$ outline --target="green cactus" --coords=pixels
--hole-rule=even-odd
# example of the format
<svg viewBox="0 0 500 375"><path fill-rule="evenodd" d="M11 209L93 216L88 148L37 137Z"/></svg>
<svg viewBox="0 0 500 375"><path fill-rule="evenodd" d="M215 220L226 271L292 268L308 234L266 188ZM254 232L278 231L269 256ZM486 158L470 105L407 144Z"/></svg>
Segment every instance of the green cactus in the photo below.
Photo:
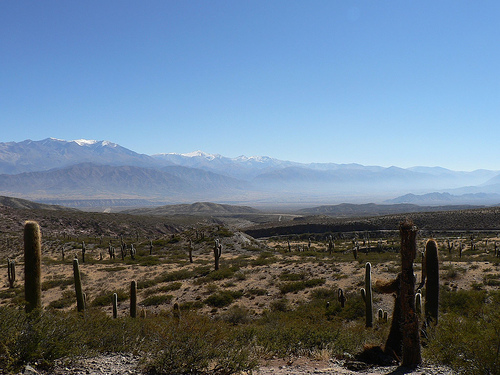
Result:
<svg viewBox="0 0 500 375"><path fill-rule="evenodd" d="M74 257L73 262L73 270L74 276L75 290L77 302L77 308L78 312L83 312L85 309L85 303L84 294L82 288L81 278L78 259Z"/></svg>
<svg viewBox="0 0 500 375"><path fill-rule="evenodd" d="M41 234L39 224L34 221L26 221L24 228L24 251L25 273L25 288L26 312L30 312L35 309L42 307L41 298Z"/></svg>
<svg viewBox="0 0 500 375"><path fill-rule="evenodd" d="M431 239L432 240L427 241L426 248L426 254L425 258L426 262L426 271L427 276L426 283L426 295L424 307L425 311L425 315L427 323L433 322L434 324L438 324L438 312L439 290L439 274L438 251L437 242Z"/></svg>
<svg viewBox="0 0 500 375"><path fill-rule="evenodd" d="M113 293L112 303L113 311L113 318L116 319L117 317L118 299L117 293Z"/></svg>
<svg viewBox="0 0 500 375"><path fill-rule="evenodd" d="M136 318L137 314L137 285L136 281L131 281L130 292L130 315L132 318Z"/></svg>
<svg viewBox="0 0 500 375"><path fill-rule="evenodd" d="M371 265L368 261L365 266L365 288L361 289L362 296L365 303L366 317L366 327L373 327L373 298L372 294L371 275Z"/></svg>
<svg viewBox="0 0 500 375"><path fill-rule="evenodd" d="M14 288L15 279L16 279L15 265L15 261L13 260L8 259L8 276L9 286L10 288Z"/></svg>
<svg viewBox="0 0 500 375"><path fill-rule="evenodd" d="M82 241L82 263L85 263L85 259L86 249L85 243L86 242Z"/></svg>

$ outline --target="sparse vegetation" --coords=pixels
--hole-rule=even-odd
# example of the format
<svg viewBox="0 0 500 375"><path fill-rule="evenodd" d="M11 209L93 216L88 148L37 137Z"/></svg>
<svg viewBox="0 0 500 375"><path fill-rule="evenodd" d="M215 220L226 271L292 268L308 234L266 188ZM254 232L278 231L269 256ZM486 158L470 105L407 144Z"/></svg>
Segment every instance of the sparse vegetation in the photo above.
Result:
<svg viewBox="0 0 500 375"><path fill-rule="evenodd" d="M158 353L149 357L146 369L160 373L179 372L214 373L214 368L220 368L219 374L254 368L256 358L327 355L332 356L356 355L366 343L383 344L391 325L374 318L373 328L365 329L365 305L358 290L364 286L365 263L370 262L373 279L394 275L400 270L397 232L370 233L371 245L363 244L364 233L331 231L320 234L309 233L290 237L290 251L285 237L239 242L237 230L219 224L199 224L190 222L188 226L123 215L102 215L82 213L39 215L42 232L42 310L35 309L31 315L24 312L25 301L22 276L11 289L7 275L7 258L15 260L19 271L23 269L22 248L22 229L11 219L5 220L0 244L11 251L0 253L4 282L0 287L0 368L15 372L28 362L49 366L58 358L117 351ZM446 239L458 237L456 233L438 233L439 270L442 290L439 299L439 324L428 328L423 355L425 360L445 364L472 374L498 374L498 357L500 319L498 315L500 275L500 264L493 251L487 252L483 237L476 236L475 250L466 249L459 258L458 245L449 250ZM72 264L74 254L80 256L83 241L86 247L86 262L79 264L82 290L87 296L85 315L77 313ZM130 255L109 259L108 244L120 247L120 235L137 249L134 260ZM392 311L392 295L383 296L374 291L373 310ZM130 282L137 278L137 319L129 318ZM213 243L215 238L223 238L224 246L219 269L214 271ZM119 312L117 319L112 319L112 302L114 292L117 296ZM352 241L356 236L360 247L356 261L352 258ZM193 245L193 263L188 262L187 249L190 240ZM345 308L338 301L340 287L346 295ZM172 312L174 301L182 312L177 320ZM336 246L329 251L327 239L331 233ZM422 249L428 236L423 233L417 246ZM139 319L140 311L148 311L146 319ZM150 240L155 250L149 255ZM422 293L422 303L426 300L426 289ZM187 353L183 359L173 353Z"/></svg>

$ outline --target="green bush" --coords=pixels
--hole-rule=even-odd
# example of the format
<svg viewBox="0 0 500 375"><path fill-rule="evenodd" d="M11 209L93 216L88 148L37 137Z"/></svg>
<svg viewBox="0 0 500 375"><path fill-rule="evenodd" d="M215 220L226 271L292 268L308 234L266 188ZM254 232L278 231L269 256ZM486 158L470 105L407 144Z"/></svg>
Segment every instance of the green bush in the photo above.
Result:
<svg viewBox="0 0 500 375"><path fill-rule="evenodd" d="M205 300L205 304L206 304L212 307L224 307L230 305L234 300L239 298L243 296L243 293L240 291L233 291L223 290L225 291L220 291L211 295Z"/></svg>
<svg viewBox="0 0 500 375"><path fill-rule="evenodd" d="M279 287L280 292L283 294L301 291L302 290L322 285L327 281L324 279L310 279L310 280L290 282L281 284Z"/></svg>
<svg viewBox="0 0 500 375"><path fill-rule="evenodd" d="M113 300L113 294L116 292L107 292L99 295L94 298L91 303L91 306L112 306ZM120 302L128 300L129 298L128 294L123 289L121 290L116 291L118 302Z"/></svg>
<svg viewBox="0 0 500 375"><path fill-rule="evenodd" d="M424 355L435 362L443 363L450 366L460 373L478 375L483 374L500 375L500 309L500 292L487 293L475 291L445 292L445 298L441 300L441 306L446 313L441 314L439 324L429 329L427 344L424 351Z"/></svg>
<svg viewBox="0 0 500 375"><path fill-rule="evenodd" d="M210 320L201 316L191 316L187 319L183 319L176 325L154 326L150 328L152 340L155 344L149 351L153 355L146 368L149 373L162 374L233 374L252 370L258 364L251 354L250 347L245 340L238 340L230 329L224 325ZM162 350L157 350L158 346Z"/></svg>

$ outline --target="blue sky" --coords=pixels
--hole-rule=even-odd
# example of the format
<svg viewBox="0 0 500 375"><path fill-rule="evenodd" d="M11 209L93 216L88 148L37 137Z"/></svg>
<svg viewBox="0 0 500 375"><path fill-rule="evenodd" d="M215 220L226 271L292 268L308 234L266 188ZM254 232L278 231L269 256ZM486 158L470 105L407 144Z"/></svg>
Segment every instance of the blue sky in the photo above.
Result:
<svg viewBox="0 0 500 375"><path fill-rule="evenodd" d="M500 2L496 1L317 1L270 0L208 1L23 1L5 0L0 2L0 142L50 138L110 140L140 153L207 151L231 157L261 155L302 162L326 162L405 167L437 165L457 170L500 169Z"/></svg>

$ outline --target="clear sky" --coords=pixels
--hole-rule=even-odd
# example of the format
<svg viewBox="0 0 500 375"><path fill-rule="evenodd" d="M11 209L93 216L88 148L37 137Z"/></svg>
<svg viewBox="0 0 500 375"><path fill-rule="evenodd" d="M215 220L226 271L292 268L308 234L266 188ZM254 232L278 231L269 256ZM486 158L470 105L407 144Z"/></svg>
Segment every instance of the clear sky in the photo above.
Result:
<svg viewBox="0 0 500 375"><path fill-rule="evenodd" d="M41 1L1 0L0 11L0 142L50 138L109 140L140 153L185 152L200 150L230 157L262 155L302 162L326 162L405 167L437 165L457 170L500 169L500 1L447 0L433 1L266 0L86 1Z"/></svg>

